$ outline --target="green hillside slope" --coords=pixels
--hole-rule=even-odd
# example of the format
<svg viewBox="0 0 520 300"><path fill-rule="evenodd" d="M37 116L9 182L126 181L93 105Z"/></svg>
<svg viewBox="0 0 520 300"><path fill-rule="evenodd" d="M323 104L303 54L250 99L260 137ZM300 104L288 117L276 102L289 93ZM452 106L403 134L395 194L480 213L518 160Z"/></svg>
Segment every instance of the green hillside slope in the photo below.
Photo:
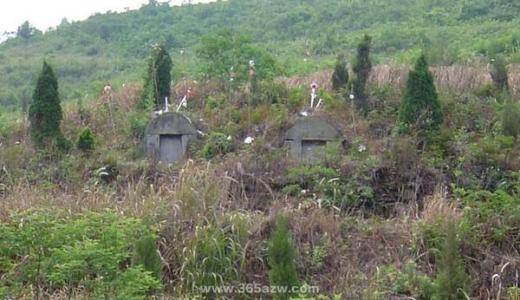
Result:
<svg viewBox="0 0 520 300"><path fill-rule="evenodd" d="M97 14L82 22L64 22L54 30L24 38L18 37L0 44L0 107L20 108L30 100L36 74L43 58L47 58L56 66L61 85L60 89L65 100L74 100L93 97L93 93L110 79L115 85L140 79L144 66L144 60L151 44L161 42L170 48L174 59L174 79L186 75L198 78L200 71L193 49L199 42L201 36L228 27L247 34L261 47L271 52L280 62L286 75L312 71L328 65L333 54L341 51L351 53L363 33L367 32L374 36L374 51L379 62L409 62L420 49L427 49L430 61L437 64L447 64L466 61L479 56L505 54L513 61L519 61L520 31L520 3L509 0L486 1L482 0L402 0L394 1L372 0L361 1L357 0L233 0L193 6L173 7L153 1L137 10L120 13ZM180 49L186 50L181 57Z"/></svg>

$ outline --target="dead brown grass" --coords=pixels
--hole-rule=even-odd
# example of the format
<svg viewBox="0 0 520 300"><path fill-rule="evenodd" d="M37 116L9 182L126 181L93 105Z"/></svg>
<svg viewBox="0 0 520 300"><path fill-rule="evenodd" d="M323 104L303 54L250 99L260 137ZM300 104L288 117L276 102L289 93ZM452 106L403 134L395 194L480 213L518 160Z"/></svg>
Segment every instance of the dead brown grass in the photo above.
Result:
<svg viewBox="0 0 520 300"><path fill-rule="evenodd" d="M440 89L458 94L473 91L488 84L492 84L492 80L489 72L489 66L483 65L478 66L458 65L440 66L430 68L433 74L437 85ZM402 91L405 86L409 71L411 67L406 65L378 65L373 68L370 76L369 83L375 86L381 87L389 85L397 88ZM309 87L312 82L316 82L322 88L330 90L331 86L330 79L333 71L328 70L314 73L309 75L280 78L279 82L285 84L290 87L301 87L305 88ZM520 66L516 64L508 66L509 74L509 83L512 95L516 99L520 99Z"/></svg>
<svg viewBox="0 0 520 300"><path fill-rule="evenodd" d="M428 224L432 224L439 221L443 219L450 220L457 222L461 219L462 215L462 211L459 207L458 203L454 201L450 201L448 197L446 188L442 187L438 187L435 193L431 196L425 198L424 203L424 208L420 213L422 221Z"/></svg>

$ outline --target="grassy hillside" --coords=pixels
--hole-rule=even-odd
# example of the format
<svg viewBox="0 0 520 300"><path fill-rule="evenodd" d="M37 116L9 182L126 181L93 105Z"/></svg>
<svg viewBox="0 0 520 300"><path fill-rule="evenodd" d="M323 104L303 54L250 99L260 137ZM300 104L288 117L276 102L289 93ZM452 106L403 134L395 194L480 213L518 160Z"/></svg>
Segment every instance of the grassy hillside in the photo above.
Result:
<svg viewBox="0 0 520 300"><path fill-rule="evenodd" d="M313 164L292 159L284 145L284 134L308 102L306 90L262 81L254 106L245 105L249 96L245 86L206 86L192 98L185 113L206 136L190 146L187 160L169 166L144 158L142 134L151 113L135 110L141 94L140 85L129 85L116 91L110 103L105 97L80 105L66 104L62 129L65 137L75 142L85 127L89 127L95 135L94 151L73 150L67 153L35 150L30 143L26 119L14 117L4 121L0 155L0 298L92 299L97 298L145 299L154 297L202 299L228 296L235 299L259 298L260 294L251 291L235 294L201 289L205 287L256 285L261 288L272 283L273 256L286 257L284 253L268 250L279 215L287 215L289 228L281 240L290 241L296 275L299 284L320 289L300 293L299 299L406 299L447 299L447 295L457 295L455 299L469 297L516 300L519 295L517 278L520 238L520 146L513 137L504 135L504 113L511 109L488 95L487 87L455 96L447 90L440 90L444 121L440 129L425 136L419 132L397 134L397 113L402 92L395 86L370 87L370 113L365 117L346 104L343 97L322 89L319 94L325 103L319 113L338 125L346 142L330 144ZM257 138L251 146L241 142L249 132Z"/></svg>
<svg viewBox="0 0 520 300"><path fill-rule="evenodd" d="M14 38L0 45L0 106L8 109L19 108L30 101L36 74L43 58L47 58L54 64L61 79L62 95L65 100L92 99L109 79L116 85L138 81L143 73L145 57L154 43L161 42L170 48L175 63L174 74L176 79L186 76L198 78L202 75L200 63L193 50L199 43L201 36L223 28L230 27L251 36L258 46L269 51L282 64L281 75L302 74L331 65L333 55L339 52L352 53L362 33L370 33L375 39L374 51L378 62L409 63L421 49L427 50L431 63L446 64L465 62L486 56L505 55L513 62L519 62L518 48L520 44L519 20L520 4L507 0L488 1L482 0L420 0L380 1L337 0L279 1L230 0L210 4L176 7L151 2L138 10L121 13L98 14L83 22L63 23L54 30L27 38ZM184 55L180 55L181 48L185 50Z"/></svg>
<svg viewBox="0 0 520 300"><path fill-rule="evenodd" d="M63 25L45 34L10 40L0 46L0 98L2 105L0 112L0 299L289 299L288 294L276 295L265 290L288 285L302 287L291 295L295 299L494 299L518 300L520 296L520 121L517 15L520 5L513 1L381 0L352 1L339 0L273 1L233 0L205 5L173 8L152 3L136 11L94 16L84 22ZM151 43L162 42L172 48L174 82L171 99L183 94L189 84L193 91L183 112L200 134L189 146L184 160L169 165L145 157L143 136L153 114L143 103L143 72ZM55 67L64 104L59 144L33 145L27 115L8 111L29 103L43 56ZM368 80L363 113L346 99L345 91L332 92L330 71L335 52L346 52L349 60L364 31L374 36L374 65ZM286 133L309 105L309 83L319 81L318 95L323 105L313 113L337 126L342 138L317 150L312 161L295 159L286 146ZM406 125L399 117L403 97L413 103L415 92L430 87L428 97L435 98L435 83L443 118L439 127ZM412 78L419 84L405 88L409 62L422 48L435 63L454 66L434 66L432 79L425 64ZM255 56L258 81L248 82L247 60ZM39 81L52 92L40 92L42 100L54 94L54 80ZM510 65L497 61L491 70L488 58L504 54ZM110 79L115 87L112 92L100 95L101 86ZM236 81L227 79L230 64L236 65ZM234 30L204 36L229 24ZM419 115L417 124L429 124L427 116ZM255 139L250 145L243 140L251 134ZM72 142L69 150L63 137Z"/></svg>

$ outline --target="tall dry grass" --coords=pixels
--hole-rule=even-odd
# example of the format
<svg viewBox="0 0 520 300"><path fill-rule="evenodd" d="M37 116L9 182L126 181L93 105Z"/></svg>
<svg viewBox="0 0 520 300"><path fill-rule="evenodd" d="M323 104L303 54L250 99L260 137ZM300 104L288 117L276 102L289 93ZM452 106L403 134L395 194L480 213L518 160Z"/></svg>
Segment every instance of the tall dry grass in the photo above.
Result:
<svg viewBox="0 0 520 300"><path fill-rule="evenodd" d="M468 65L454 65L450 66L439 66L430 68L433 74L437 85L440 89L459 94L473 91L479 88L492 83L492 79L490 75L490 67L485 65L470 66ZM380 87L388 85L395 87L403 92L411 66L403 65L376 65L373 69L370 75L369 84ZM279 78L279 82L285 84L290 87L309 87L314 81L322 88L329 90L331 89L331 82L332 70L318 72L308 75ZM520 99L520 65L514 64L508 66L509 76L509 84L512 96L516 99Z"/></svg>

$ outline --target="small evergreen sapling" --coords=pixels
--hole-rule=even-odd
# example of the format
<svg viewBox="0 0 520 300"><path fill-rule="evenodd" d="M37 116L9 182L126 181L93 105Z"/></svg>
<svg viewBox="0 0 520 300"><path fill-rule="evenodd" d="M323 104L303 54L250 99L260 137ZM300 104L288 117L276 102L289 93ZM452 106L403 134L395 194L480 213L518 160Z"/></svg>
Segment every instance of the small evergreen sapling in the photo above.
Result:
<svg viewBox="0 0 520 300"><path fill-rule="evenodd" d="M84 151L88 151L93 150L95 145L95 141L94 136L90 128L86 127L87 128L84 128L79 137L76 145L78 149Z"/></svg>
<svg viewBox="0 0 520 300"><path fill-rule="evenodd" d="M434 129L438 128L443 121L443 114L434 82L433 75L429 70L425 55L421 55L417 61L413 70L409 71L409 76L407 81L405 93L401 105L399 115L399 119L402 124L406 126L416 127L423 130Z"/></svg>
<svg viewBox="0 0 520 300"><path fill-rule="evenodd" d="M438 258L438 273L434 283L435 285L434 299L443 300L461 300L466 299L464 290L468 281L468 277L464 269L464 262L460 253L460 242L457 233L457 227L455 221L449 221L446 225L446 236Z"/></svg>
<svg viewBox="0 0 520 300"><path fill-rule="evenodd" d="M292 289L300 286L295 261L295 251L290 233L288 227L288 219L284 216L279 216L276 221L275 229L271 234L268 244L268 262L270 269L268 274L269 276L271 286L284 289L285 287L287 289L287 293L281 293L273 295L275 299L288 299L292 296L294 296L291 292Z"/></svg>

